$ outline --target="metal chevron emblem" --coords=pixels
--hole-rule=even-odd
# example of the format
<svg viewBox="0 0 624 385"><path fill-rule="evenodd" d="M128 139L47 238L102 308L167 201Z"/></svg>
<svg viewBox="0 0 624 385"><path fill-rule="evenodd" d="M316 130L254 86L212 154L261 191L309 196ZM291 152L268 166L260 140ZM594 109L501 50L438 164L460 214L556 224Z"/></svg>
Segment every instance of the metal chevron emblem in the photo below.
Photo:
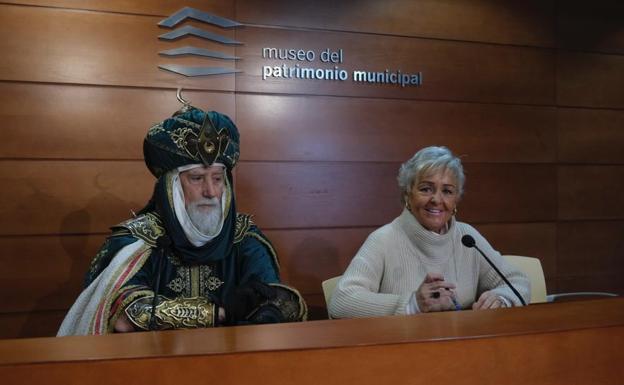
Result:
<svg viewBox="0 0 624 385"><path fill-rule="evenodd" d="M159 38L165 40L174 40L185 36L192 35L203 38L207 40L215 41L223 44L232 45L238 45L242 43L232 39L194 27L190 26L185 26L161 35L160 34Z"/></svg>
<svg viewBox="0 0 624 385"><path fill-rule="evenodd" d="M159 22L158 25L169 28L173 27L188 18L193 19L224 28L239 27L243 25L235 21L217 16L189 7L185 7L167 18Z"/></svg>
<svg viewBox="0 0 624 385"><path fill-rule="evenodd" d="M223 28L234 28L244 26L240 23L189 7L185 7L167 18L158 23L159 27L172 28L188 19L192 19ZM193 36L225 45L233 46L243 44L243 43L225 36L224 36L192 26L187 25L160 35L158 38L165 41L174 41L178 39L182 39L188 36ZM243 72L234 68L204 66L190 66L174 64L162 64L158 66L161 69L188 77L227 74ZM195 56L200 58L210 58L231 61L239 60L242 58L221 52L192 46L185 46L161 51L158 55L174 58L182 56Z"/></svg>
<svg viewBox="0 0 624 385"><path fill-rule="evenodd" d="M233 69L229 68L217 67L201 67L185 66L170 64L166 64L164 65L159 65L159 68L176 73L189 77L198 76L212 75L223 74L227 74L241 72L240 70Z"/></svg>
<svg viewBox="0 0 624 385"><path fill-rule="evenodd" d="M237 60L241 58L239 57L225 54L221 52L217 51L213 51L201 48L189 46L184 46L186 47L182 47L163 51L160 51L159 54L165 56L177 56L188 55L201 56L221 59L228 60Z"/></svg>

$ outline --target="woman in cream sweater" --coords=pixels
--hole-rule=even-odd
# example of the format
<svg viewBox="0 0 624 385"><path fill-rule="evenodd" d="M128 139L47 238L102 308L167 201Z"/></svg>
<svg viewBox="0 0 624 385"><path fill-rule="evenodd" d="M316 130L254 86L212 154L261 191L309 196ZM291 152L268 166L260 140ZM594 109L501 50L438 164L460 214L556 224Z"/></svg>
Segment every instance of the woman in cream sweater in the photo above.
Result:
<svg viewBox="0 0 624 385"><path fill-rule="evenodd" d="M475 239L477 245L505 275L528 303L530 296L529 281L519 270L507 263L477 230L468 224L456 221L455 216L462 193L465 179L461 160L444 147L428 147L419 151L400 167L398 179L405 208L396 219L371 233L351 262L338 284L330 301L329 308L330 315L334 318L367 317L466 309L487 309L521 305L520 301L475 248L466 248L461 241L462 236L469 234Z"/></svg>

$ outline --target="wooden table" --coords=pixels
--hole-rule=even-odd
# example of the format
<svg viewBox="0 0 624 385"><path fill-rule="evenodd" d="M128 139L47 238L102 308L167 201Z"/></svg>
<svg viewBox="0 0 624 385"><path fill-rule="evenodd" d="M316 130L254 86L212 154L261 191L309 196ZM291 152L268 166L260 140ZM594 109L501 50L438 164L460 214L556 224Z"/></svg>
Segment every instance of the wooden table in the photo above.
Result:
<svg viewBox="0 0 624 385"><path fill-rule="evenodd" d="M363 319L318 321L301 323L160 332L150 332L97 336L29 339L0 341L0 384L19 384L250 384L439 384L624 384L624 297L598 300L535 305L519 308L479 311L468 311Z"/></svg>

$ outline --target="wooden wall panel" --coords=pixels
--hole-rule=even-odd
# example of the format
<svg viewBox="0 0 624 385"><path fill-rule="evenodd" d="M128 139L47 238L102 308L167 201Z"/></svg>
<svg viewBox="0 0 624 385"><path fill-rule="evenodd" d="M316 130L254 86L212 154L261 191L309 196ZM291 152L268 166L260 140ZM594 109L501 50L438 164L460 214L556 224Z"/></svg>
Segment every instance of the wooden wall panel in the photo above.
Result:
<svg viewBox="0 0 624 385"><path fill-rule="evenodd" d="M381 3L375 0L319 1L290 1L284 0L267 2L260 0L240 0L235 3L238 21L246 23L262 24L332 30L367 32L405 36L414 36L456 40L468 40L523 45L530 45L552 47L555 41L552 27L555 17L554 1L501 2L489 0L470 1L446 1L442 3L435 0L418 1L406 0L391 0Z"/></svg>
<svg viewBox="0 0 624 385"><path fill-rule="evenodd" d="M465 43L402 37L330 32L288 30L247 27L236 31L236 37L246 44L236 49L236 55L246 58L237 63L237 68L244 72L237 74L236 91L252 92L312 94L446 100L459 100L504 103L539 104L552 104L554 100L554 55L550 52L542 49ZM341 81L267 78L263 80L262 66L282 66L295 67L297 63L303 68L335 68L318 61L319 52L328 48L334 50L343 49L344 62L336 66L349 72L349 80ZM419 87L382 84L371 85L360 82L352 82L351 71L356 70L382 72L387 69L391 71L400 70L404 73L423 72L423 85ZM313 50L317 58L313 62L263 59L263 49L268 47Z"/></svg>
<svg viewBox="0 0 624 385"><path fill-rule="evenodd" d="M93 258L108 234L90 235L1 237L0 242L3 252L0 256L0 299L2 303L2 312L20 312L54 310L63 310L69 308L75 300L82 289L85 275Z"/></svg>
<svg viewBox="0 0 624 385"><path fill-rule="evenodd" d="M620 295L624 295L624 286L622 283L622 275L620 271L616 273L609 273L590 275L586 273L575 276L562 276L557 278L557 293L599 292L610 293ZM578 296L577 299L594 299L601 298L601 296Z"/></svg>
<svg viewBox="0 0 624 385"><path fill-rule="evenodd" d="M559 160L563 162L590 164L594 163L611 164L624 164L624 153L622 149L624 142L624 110L606 110L558 108L557 116Z"/></svg>
<svg viewBox="0 0 624 385"><path fill-rule="evenodd" d="M18 338L50 337L55 336L62 321L67 311L61 311L48 311L38 312L16 313L6 313L0 314L0 339Z"/></svg>
<svg viewBox="0 0 624 385"><path fill-rule="evenodd" d="M0 224L0 235L101 233L108 232L108 227L131 217L131 211L142 208L151 195L154 179L141 161L95 162L1 161L0 166L0 185L5 186L0 194L0 216L3 220Z"/></svg>
<svg viewBox="0 0 624 385"><path fill-rule="evenodd" d="M401 207L399 191L395 181L399 164L355 163L274 163L249 162L240 165L237 174L237 203L240 211L253 213L258 224L263 228L303 228L328 227L377 226L386 223L400 213Z"/></svg>
<svg viewBox="0 0 624 385"><path fill-rule="evenodd" d="M431 145L445 145L468 162L552 162L556 160L557 144L555 125L556 113L554 108L460 103L424 102L407 100L236 94L237 113L236 122L241 131L243 145L241 159L269 161L288 160L405 162L419 149Z"/></svg>
<svg viewBox="0 0 624 385"><path fill-rule="evenodd" d="M442 3L432 0L415 2L410 0L395 0L383 2L354 0L336 2L328 1L265 1L249 0L233 2L213 0L164 1L84 0L19 0L6 3L118 12L168 16L183 7L188 6L247 24L261 24L288 27L351 31L446 39L548 47L554 47L555 41L552 27L555 17L554 1L533 0L515 4L511 3L504 4L491 0L480 0L469 4L461 1L454 1Z"/></svg>
<svg viewBox="0 0 624 385"><path fill-rule="evenodd" d="M624 108L624 67L624 56L620 55L592 54L585 53L559 52L557 59L557 104L564 106L577 106L601 108L615 108L620 109Z"/></svg>
<svg viewBox="0 0 624 385"><path fill-rule="evenodd" d="M468 161L527 162L550 162L555 160L556 152L555 110L551 108L520 106L500 106L464 103L440 103L379 99L364 99L260 95L234 95L226 93L188 91L182 95L200 108L217 110L232 117L242 133L242 160L263 160L389 161L403 162L424 146L443 143ZM63 86L46 84L0 83L0 113L12 121L3 128L6 139L0 142L0 157L8 158L109 159L142 159L142 142L149 125L170 115L181 106L175 97L175 90ZM32 115L33 106L37 106L38 114ZM37 131L37 141L31 140Z"/></svg>
<svg viewBox="0 0 624 385"><path fill-rule="evenodd" d="M558 1L558 14L557 21L559 46L566 49L581 50L610 53L624 54L624 27L621 22L624 18L624 4L618 0L604 0L594 1L590 4L583 0Z"/></svg>
<svg viewBox="0 0 624 385"><path fill-rule="evenodd" d="M598 221L585 222L579 221L568 223L560 223L558 227L558 240L557 251L559 265L558 274L562 277L591 275L600 275L617 274L624 277L624 221ZM624 289L624 282L621 288Z"/></svg>
<svg viewBox="0 0 624 385"><path fill-rule="evenodd" d="M156 89L122 88L21 83L0 83L0 114L8 123L2 127L3 139L0 143L0 158L88 159L143 159L142 144L147 131L152 124L168 117L182 106L177 100L175 89L160 90ZM182 96L200 108L216 110L233 117L235 113L234 95L226 93L197 92L189 90L184 92ZM33 108L38 112L33 114Z"/></svg>
<svg viewBox="0 0 624 385"><path fill-rule="evenodd" d="M459 206L458 219L471 223L492 222L523 222L552 221L556 219L556 168L549 165L529 165L515 164L507 165L485 164L465 164L466 182L464 197Z"/></svg>
<svg viewBox="0 0 624 385"><path fill-rule="evenodd" d="M172 63L174 59L158 56L159 51L187 45L191 45L233 54L233 48L192 37L172 42L159 41L158 36L164 32L157 25L161 17L125 15L114 13L87 12L35 7L19 7L0 4L0 34L13 38L0 40L0 48L5 58L0 64L0 80L126 86L199 88L217 90L234 90L234 78L230 75L222 75L189 79L182 76L158 69L158 64ZM182 64L203 63L233 68L233 65L217 59L180 58L174 62ZM233 38L233 32L203 25L203 29Z"/></svg>
<svg viewBox="0 0 624 385"><path fill-rule="evenodd" d="M624 203L621 192L622 180L624 180L624 166L560 166L558 170L558 215L560 220L612 219L624 218Z"/></svg>

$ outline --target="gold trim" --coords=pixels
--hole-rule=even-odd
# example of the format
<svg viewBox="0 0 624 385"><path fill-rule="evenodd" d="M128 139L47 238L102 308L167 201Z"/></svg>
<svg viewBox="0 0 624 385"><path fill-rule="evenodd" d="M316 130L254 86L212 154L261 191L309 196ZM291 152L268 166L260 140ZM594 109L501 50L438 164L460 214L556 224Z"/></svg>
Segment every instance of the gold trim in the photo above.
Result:
<svg viewBox="0 0 624 385"><path fill-rule="evenodd" d="M234 243L238 243L242 241L244 237L254 223L252 219L252 216L247 214L237 213L236 219L235 230Z"/></svg>
<svg viewBox="0 0 624 385"><path fill-rule="evenodd" d="M214 326L215 322L216 306L204 297L182 298L177 298L172 300L159 295L160 300L155 311L155 325L157 330L208 327ZM145 330L149 330L151 316L153 295L150 297L144 297L137 299L126 308L126 314L132 323L138 327Z"/></svg>
<svg viewBox="0 0 624 385"><path fill-rule="evenodd" d="M299 311L298 320L302 321L306 321L308 316L308 311L307 304L298 290L294 288L281 283L269 283L270 286L280 287L293 293L298 297Z"/></svg>
<svg viewBox="0 0 624 385"><path fill-rule="evenodd" d="M200 295L199 282L199 266L197 265L192 265L194 266L190 266L190 273L191 293L191 297L197 297Z"/></svg>
<svg viewBox="0 0 624 385"><path fill-rule="evenodd" d="M154 213L149 212L136 218L130 219L115 226L113 234L116 235L126 235L122 229L128 230L129 234L144 241L148 245L155 248L157 239L161 236L165 234L164 226L160 218Z"/></svg>
<svg viewBox="0 0 624 385"><path fill-rule="evenodd" d="M152 290L136 290L126 297L119 305L115 313L111 315L110 314L109 329L110 332L114 332L114 326L121 314L125 314L125 310L127 306L137 298L143 296L153 296L154 294ZM121 288L125 291L129 291L135 288L145 287L144 286L138 285L131 285ZM118 293L116 300L122 294Z"/></svg>

